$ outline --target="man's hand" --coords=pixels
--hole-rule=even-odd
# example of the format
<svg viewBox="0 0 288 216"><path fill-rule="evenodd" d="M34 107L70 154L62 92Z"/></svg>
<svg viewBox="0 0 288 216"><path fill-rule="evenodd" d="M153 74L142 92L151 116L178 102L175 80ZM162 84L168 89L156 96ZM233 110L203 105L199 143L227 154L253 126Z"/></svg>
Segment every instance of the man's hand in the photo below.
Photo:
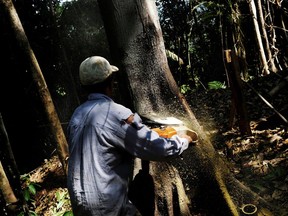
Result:
<svg viewBox="0 0 288 216"><path fill-rule="evenodd" d="M127 124L131 124L133 122L134 118L134 114L133 114L129 116L125 121Z"/></svg>
<svg viewBox="0 0 288 216"><path fill-rule="evenodd" d="M191 142L192 144L192 140L193 141L191 137L185 134L181 134L180 137L182 138L186 138L190 144Z"/></svg>

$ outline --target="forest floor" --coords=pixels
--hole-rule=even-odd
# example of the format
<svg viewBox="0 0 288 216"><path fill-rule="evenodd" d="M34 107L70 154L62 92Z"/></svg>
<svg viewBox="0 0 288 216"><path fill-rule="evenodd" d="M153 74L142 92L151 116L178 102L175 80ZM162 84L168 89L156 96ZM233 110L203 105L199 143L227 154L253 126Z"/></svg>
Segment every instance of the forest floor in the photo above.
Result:
<svg viewBox="0 0 288 216"><path fill-rule="evenodd" d="M236 121L231 129L228 125L230 113L231 97L231 91L224 89L199 91L187 96L187 99L197 119L209 136L215 148L220 155L227 158L228 164L237 179L238 179L270 203L276 205L280 210L281 216L288 215L288 138L287 127L283 123L284 121L275 113L280 110L282 114L288 118L288 90L287 86L271 96L267 93L279 84L279 78L274 75L262 79L254 81L244 85L244 96L246 101L252 132L252 136L241 136ZM67 192L65 178L59 161L56 156L44 161L43 165L29 173L30 177L30 182L35 183L39 186L31 204L32 209L37 215L50 216L63 215L65 212L70 210L70 204L69 197ZM257 91L271 103L270 107L256 94ZM275 110L271 109L272 105Z"/></svg>

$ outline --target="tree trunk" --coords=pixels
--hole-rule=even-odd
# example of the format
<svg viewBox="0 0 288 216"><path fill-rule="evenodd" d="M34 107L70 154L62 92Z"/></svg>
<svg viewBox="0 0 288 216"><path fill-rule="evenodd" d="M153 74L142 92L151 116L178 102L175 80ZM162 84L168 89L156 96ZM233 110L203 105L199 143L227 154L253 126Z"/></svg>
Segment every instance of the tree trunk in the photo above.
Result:
<svg viewBox="0 0 288 216"><path fill-rule="evenodd" d="M229 127L232 128L234 123L234 119L237 113L239 116L239 129L241 133L241 135L246 135L251 136L252 134L250 126L250 120L249 122L247 111L246 104L243 93L242 81L240 77L240 68L238 60L239 59L235 51L231 50L225 50L226 62L227 67L228 71L229 80L232 93L231 112L229 124Z"/></svg>
<svg viewBox="0 0 288 216"><path fill-rule="evenodd" d="M20 175L14 155L11 147L9 138L3 121L2 115L0 112L0 143L2 144L0 149L1 155L0 153L1 159L1 160L5 161L7 165L6 164L7 170L8 170L10 171L9 176L14 180L11 182L14 182L14 188L17 192L18 194L21 192Z"/></svg>
<svg viewBox="0 0 288 216"><path fill-rule="evenodd" d="M270 48L269 41L266 30L265 25L265 21L264 19L262 7L261 0L257 0L257 6L259 14L259 20L260 26L262 30L263 38L266 51L268 58L268 62L271 63L267 65L270 65L271 72L277 72L277 69L274 62L274 56L273 58L271 50Z"/></svg>
<svg viewBox="0 0 288 216"><path fill-rule="evenodd" d="M98 0L106 31L114 64L120 67L122 81L128 80L129 87L125 86L120 92L126 96L126 104L133 100L130 106L142 116L149 118L173 116L183 121L185 125L199 133L199 145L194 146L185 151L182 160L180 157L167 162L150 162L149 173L152 178L155 192L154 196L155 206L151 208L155 213L151 215L193 215L196 206L208 215L240 215L240 207L246 203L253 203L260 209L268 205L263 199L240 183L229 171L224 161L215 150L190 108L185 98L181 94L168 66L162 34L158 18L155 2L151 0L128 0L124 1L108 0ZM138 188L144 190L148 183L144 181ZM138 173L140 165L136 163L135 173ZM143 196L139 200L145 202L147 197Z"/></svg>
<svg viewBox="0 0 288 216"><path fill-rule="evenodd" d="M17 199L13 191L9 181L7 177L1 162L0 160L0 187L1 193L7 205L9 210L13 212L14 210L16 213L16 205L14 205L17 201Z"/></svg>
<svg viewBox="0 0 288 216"><path fill-rule="evenodd" d="M252 135L250 124L248 117L245 99L242 86L241 73L244 80L249 76L248 72L246 58L246 54L245 47L243 43L243 37L241 33L240 23L240 18L241 14L237 2L236 4L231 5L230 16L233 17L226 26L226 33L225 31L226 38L226 42L227 48L223 51L224 57L225 62L224 62L229 85L232 93L231 102L230 116L229 123L229 128L232 129L234 125L234 120L237 115L239 122L238 120L239 129L242 135Z"/></svg>
<svg viewBox="0 0 288 216"><path fill-rule="evenodd" d="M5 170L12 170L11 176L18 179L13 180L18 181L18 185L20 185L20 177L19 172L16 166L16 164L10 145L8 137L2 117L1 112L0 115L0 133L1 153L1 160L6 156L10 163L11 162L12 162L11 167ZM16 202L18 201L16 195L12 189L10 182L2 165L1 161L0 162L0 190L3 198L4 198L6 205L11 212L16 211ZM20 192L19 190L18 193Z"/></svg>
<svg viewBox="0 0 288 216"><path fill-rule="evenodd" d="M251 15L253 20L255 33L257 43L259 50L260 55L260 59L262 63L263 68L262 75L267 75L270 73L268 67L268 65L265 53L263 46L263 44L259 27L258 23L257 14L256 8L254 0L250 0L248 1Z"/></svg>
<svg viewBox="0 0 288 216"><path fill-rule="evenodd" d="M270 29L271 33L271 41L274 53L274 57L277 63L277 68L278 66L279 70L283 70L283 66L280 64L282 64L286 65L285 61L281 61L281 57L279 62L278 55L280 54L279 50L280 51L277 47L281 47L286 45L288 40L287 28L286 28L284 19L283 18L284 11L281 6L281 2L279 0L274 8L275 2L271 2L269 1L267 2L266 3L267 13L266 13L270 20L271 25ZM282 56L286 56L285 51ZM275 44L279 44L278 46Z"/></svg>
<svg viewBox="0 0 288 216"><path fill-rule="evenodd" d="M0 4L4 7L5 12L6 12L11 24L12 29L19 46L23 54L30 66L29 70L30 69L32 73L33 79L38 89L41 100L45 109L50 126L51 132L56 142L57 146L58 154L63 166L65 174L67 169L68 149L67 141L60 122L56 111L49 91L39 65L32 49L30 45L17 13L11 0L0 0Z"/></svg>

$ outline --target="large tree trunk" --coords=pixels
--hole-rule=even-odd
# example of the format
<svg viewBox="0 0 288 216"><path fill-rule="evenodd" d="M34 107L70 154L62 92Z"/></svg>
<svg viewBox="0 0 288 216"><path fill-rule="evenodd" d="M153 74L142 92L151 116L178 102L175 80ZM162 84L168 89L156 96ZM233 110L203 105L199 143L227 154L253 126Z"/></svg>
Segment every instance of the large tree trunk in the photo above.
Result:
<svg viewBox="0 0 288 216"><path fill-rule="evenodd" d="M156 204L151 209L155 214L144 213L144 215L192 215L196 212L195 206L203 210L205 215L240 215L240 207L246 203L253 203L260 209L266 206L266 202L234 178L223 161L213 147L210 141L205 134L185 99L181 94L168 66L162 34L154 0L128 0L124 1L110 0L98 0L111 50L114 64L120 67L122 81L128 80L131 97L127 93L127 86L120 91L133 102L129 105L136 110L140 115L148 118L173 116L183 121L185 125L199 133L199 144L188 149L183 155L183 159L179 158L166 162L151 162L148 172L138 186L139 194L142 194L142 204L147 201L148 193ZM149 188L154 190L154 194L148 192ZM136 168L140 169L138 165L142 163L136 163ZM140 185L145 189L140 191Z"/></svg>
<svg viewBox="0 0 288 216"><path fill-rule="evenodd" d="M20 20L13 4L11 0L0 0L0 6L3 7L11 24L11 28L16 39L20 49L23 53L23 57L27 60L33 77L33 80L37 87L50 125L51 132L57 144L57 148L59 157L62 163L65 174L67 169L68 149L66 138L56 111L49 91L37 60L31 47Z"/></svg>

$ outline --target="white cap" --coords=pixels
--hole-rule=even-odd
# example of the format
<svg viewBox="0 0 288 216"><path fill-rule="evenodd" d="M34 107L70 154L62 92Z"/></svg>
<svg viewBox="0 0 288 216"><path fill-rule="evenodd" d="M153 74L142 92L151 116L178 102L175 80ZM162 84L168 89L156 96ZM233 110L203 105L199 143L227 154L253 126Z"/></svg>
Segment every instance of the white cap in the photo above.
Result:
<svg viewBox="0 0 288 216"><path fill-rule="evenodd" d="M79 73L80 81L82 85L91 85L102 82L108 78L112 73L117 71L119 70L116 66L110 65L110 64L105 58L98 56L93 56L85 59L80 65L79 69Z"/></svg>

